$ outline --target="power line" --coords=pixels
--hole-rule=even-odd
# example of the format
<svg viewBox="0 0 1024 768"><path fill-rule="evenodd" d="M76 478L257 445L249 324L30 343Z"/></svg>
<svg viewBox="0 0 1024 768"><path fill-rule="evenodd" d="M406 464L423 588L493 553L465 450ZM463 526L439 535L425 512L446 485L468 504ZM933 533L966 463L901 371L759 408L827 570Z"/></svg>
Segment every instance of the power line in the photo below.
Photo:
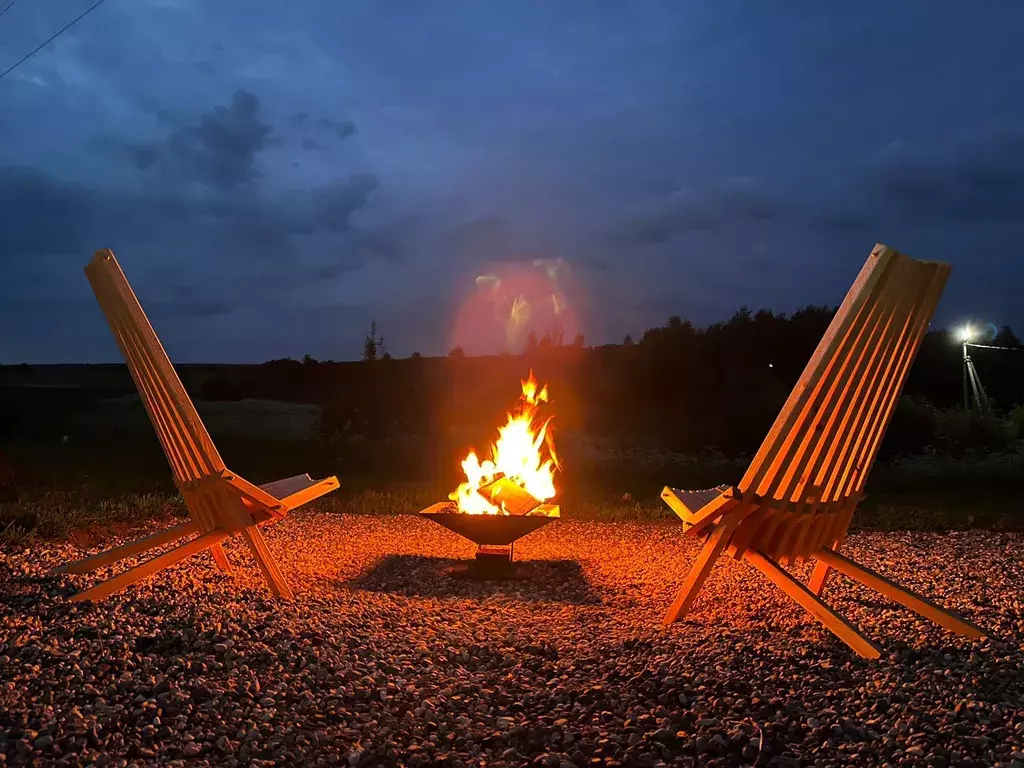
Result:
<svg viewBox="0 0 1024 768"><path fill-rule="evenodd" d="M1024 348L988 345L978 344L967 342L967 346L975 348L988 349L994 349L1010 351L1020 351L1024 350Z"/></svg>
<svg viewBox="0 0 1024 768"><path fill-rule="evenodd" d="M98 0L94 4L36 48L19 60L16 63L0 74L0 80L34 55L76 24L103 3L105 0ZM13 4L13 1L8 7Z"/></svg>
<svg viewBox="0 0 1024 768"><path fill-rule="evenodd" d="M12 0L6 7L5 6L1 12L0 10L0 17L1 17L14 5L14 1Z"/></svg>

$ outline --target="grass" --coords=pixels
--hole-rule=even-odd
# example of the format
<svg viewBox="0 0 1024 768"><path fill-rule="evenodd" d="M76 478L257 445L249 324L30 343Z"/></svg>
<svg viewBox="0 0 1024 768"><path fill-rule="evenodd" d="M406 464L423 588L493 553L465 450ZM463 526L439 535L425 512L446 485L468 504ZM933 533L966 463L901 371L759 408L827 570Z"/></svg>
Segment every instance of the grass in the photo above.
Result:
<svg viewBox="0 0 1024 768"><path fill-rule="evenodd" d="M46 411L46 418L27 418L32 429L0 437L0 541L63 538L74 532L97 527L119 529L186 514L163 455L137 398L120 397ZM339 475L343 489L316 502L320 508L342 514L410 514L443 499L456 483L458 466L453 458L466 447L413 439L339 442L320 439L312 429L316 414L304 405L297 408L256 401L198 405L229 467L258 483L307 471L314 476ZM976 527L1024 529L1020 500L1024 491L1024 449L998 453L969 453L958 458L928 453L878 466L854 522L856 526L881 530L944 530ZM749 459L710 452L695 456L671 454L653 445L633 445L563 435L559 444L563 465L559 502L563 519L608 521L631 520L675 520L658 496L663 484L699 489L737 481ZM3 456L11 467L5 480Z"/></svg>

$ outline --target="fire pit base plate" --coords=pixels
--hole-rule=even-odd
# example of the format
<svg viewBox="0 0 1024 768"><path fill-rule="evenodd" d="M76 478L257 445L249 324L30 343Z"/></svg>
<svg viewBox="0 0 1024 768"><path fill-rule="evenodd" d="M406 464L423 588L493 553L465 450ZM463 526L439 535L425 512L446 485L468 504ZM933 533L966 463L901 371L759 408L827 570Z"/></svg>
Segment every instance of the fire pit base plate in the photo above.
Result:
<svg viewBox="0 0 1024 768"><path fill-rule="evenodd" d="M533 568L530 564L516 563L509 563L501 567L489 566L483 566L477 561L472 561L465 566L457 566L450 571L449 576L456 580L493 581L518 580L530 579L533 575Z"/></svg>

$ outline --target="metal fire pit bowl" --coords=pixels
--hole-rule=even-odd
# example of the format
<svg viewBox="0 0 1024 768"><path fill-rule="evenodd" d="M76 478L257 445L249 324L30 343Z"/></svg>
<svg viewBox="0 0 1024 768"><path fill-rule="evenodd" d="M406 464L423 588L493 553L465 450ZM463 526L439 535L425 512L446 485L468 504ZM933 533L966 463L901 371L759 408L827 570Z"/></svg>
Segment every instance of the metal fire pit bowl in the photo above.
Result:
<svg viewBox="0 0 1024 768"><path fill-rule="evenodd" d="M421 515L470 540L479 545L475 558L466 566L454 569L450 575L454 578L488 580L522 579L530 577L530 570L526 565L513 563L514 542L559 517L558 505L538 504L527 514L465 514L457 512L455 506L449 502L442 502L420 511Z"/></svg>

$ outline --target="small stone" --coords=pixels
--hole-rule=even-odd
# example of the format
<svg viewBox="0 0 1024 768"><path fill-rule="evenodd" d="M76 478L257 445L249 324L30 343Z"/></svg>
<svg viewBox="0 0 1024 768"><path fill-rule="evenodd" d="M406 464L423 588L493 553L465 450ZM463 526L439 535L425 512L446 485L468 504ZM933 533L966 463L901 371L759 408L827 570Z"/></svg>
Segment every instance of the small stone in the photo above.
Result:
<svg viewBox="0 0 1024 768"><path fill-rule="evenodd" d="M201 745L195 742L188 742L183 749L183 754L187 757L197 757L202 751Z"/></svg>

